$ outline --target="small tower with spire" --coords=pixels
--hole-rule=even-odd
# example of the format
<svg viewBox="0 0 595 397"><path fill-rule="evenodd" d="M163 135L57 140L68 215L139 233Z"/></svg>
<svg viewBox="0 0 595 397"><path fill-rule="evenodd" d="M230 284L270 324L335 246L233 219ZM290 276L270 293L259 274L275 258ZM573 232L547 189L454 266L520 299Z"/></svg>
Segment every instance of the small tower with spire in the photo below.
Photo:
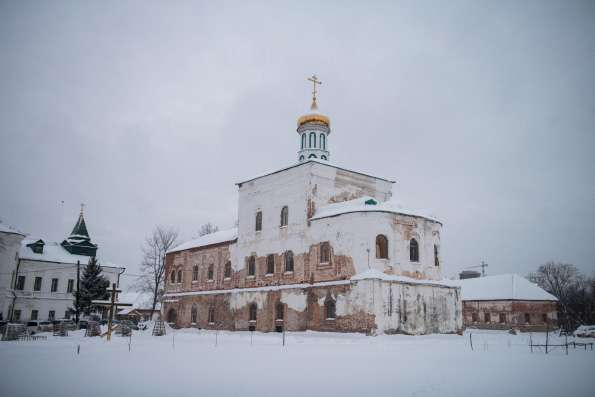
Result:
<svg viewBox="0 0 595 397"><path fill-rule="evenodd" d="M79 217L69 237L60 244L70 253L78 255L90 256L92 257L96 256L97 245L92 243L85 223L83 212L84 204L81 204L81 208Z"/></svg>
<svg viewBox="0 0 595 397"><path fill-rule="evenodd" d="M330 134L330 122L329 118L318 111L317 98L317 86L323 83L314 75L306 80L313 84L312 98L312 102L309 113L300 117L297 123L297 132L300 137L300 149L298 152L298 158L299 162L311 160L318 160L329 161L330 157L328 137Z"/></svg>

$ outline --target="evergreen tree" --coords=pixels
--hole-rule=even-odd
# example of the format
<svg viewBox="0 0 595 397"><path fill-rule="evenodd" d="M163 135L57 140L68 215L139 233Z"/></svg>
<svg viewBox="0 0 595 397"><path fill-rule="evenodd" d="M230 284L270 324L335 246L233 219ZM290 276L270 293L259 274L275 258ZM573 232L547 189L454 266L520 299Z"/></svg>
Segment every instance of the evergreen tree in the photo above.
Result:
<svg viewBox="0 0 595 397"><path fill-rule="evenodd" d="M93 300L105 300L109 299L109 293L107 290L109 287L109 281L105 277L101 275L102 269L95 257L92 257L85 268L80 281L79 300L79 310L88 316L91 312Z"/></svg>

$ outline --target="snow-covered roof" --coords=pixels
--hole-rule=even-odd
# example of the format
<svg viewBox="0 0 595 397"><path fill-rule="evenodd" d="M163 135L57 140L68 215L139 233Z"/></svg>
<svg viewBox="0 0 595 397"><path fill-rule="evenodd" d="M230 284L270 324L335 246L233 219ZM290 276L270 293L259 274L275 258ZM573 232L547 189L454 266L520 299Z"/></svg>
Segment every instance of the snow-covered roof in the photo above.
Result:
<svg viewBox="0 0 595 397"><path fill-rule="evenodd" d="M48 242L44 241L43 253L35 253L30 247L26 246L37 241L40 239L34 239L26 238L21 243L19 254L20 259L54 262L69 264L76 264L78 260L82 264L86 265L89 261L90 257L88 256L71 254L62 246L56 242Z"/></svg>
<svg viewBox="0 0 595 397"><path fill-rule="evenodd" d="M430 285L434 286L453 287L450 283L439 281L420 279L416 279L404 276L390 275L383 273L378 270L374 269L370 269L366 271L355 275L351 277L351 280L356 281L360 280L375 279L387 281L392 281L413 284Z"/></svg>
<svg viewBox="0 0 595 397"><path fill-rule="evenodd" d="M238 229L236 228L220 231L202 236L198 238L188 241L177 246L166 252L169 253L177 252L189 249L202 247L236 240L238 235Z"/></svg>
<svg viewBox="0 0 595 397"><path fill-rule="evenodd" d="M441 223L439 220L423 211L416 211L402 207L399 203L393 201L381 202L371 197L367 196L356 199L332 204L317 209L311 220L326 218L340 215L348 213L365 212L385 212L406 215L423 218L436 222Z"/></svg>
<svg viewBox="0 0 595 397"><path fill-rule="evenodd" d="M126 315L130 314L133 310L137 310L136 309L132 307L128 307L126 308L121 310L116 313L119 315Z"/></svg>
<svg viewBox="0 0 595 397"><path fill-rule="evenodd" d="M498 275L459 280L452 280L444 281L450 284L461 286L462 299L470 301L476 300L480 301L489 300L522 300L545 301L557 301L558 299L541 288L523 277L516 274L504 274Z"/></svg>
<svg viewBox="0 0 595 397"><path fill-rule="evenodd" d="M22 232L11 226L4 223L0 222L0 232L7 233L17 234L20 235L25 236L26 234Z"/></svg>
<svg viewBox="0 0 595 397"><path fill-rule="evenodd" d="M60 243L54 242L48 242L44 241L43 253L36 253L29 247L26 245L39 241L39 239L33 238L25 238L21 243L19 254L19 259L50 262L56 262L66 264L76 264L78 260L83 265L89 264L90 256L72 254L65 249ZM104 261L98 258L99 262L102 267L121 267L112 263Z"/></svg>
<svg viewBox="0 0 595 397"><path fill-rule="evenodd" d="M303 162L296 163L292 165L279 169L274 170L262 173L245 179L241 181L236 183L236 185L240 185L244 183L248 182L270 175L278 173L283 171L307 164L315 163L338 169L374 178L383 180L388 182L395 183L395 181L382 177L375 176L368 173L361 172L352 170L344 167L332 164L326 161L313 159L308 160Z"/></svg>
<svg viewBox="0 0 595 397"><path fill-rule="evenodd" d="M118 294L118 301L125 303L129 303L133 305L132 308L137 309L151 309L152 299L151 294L147 293L130 291L128 292L123 292ZM158 300L156 307L156 311L160 309L160 305Z"/></svg>

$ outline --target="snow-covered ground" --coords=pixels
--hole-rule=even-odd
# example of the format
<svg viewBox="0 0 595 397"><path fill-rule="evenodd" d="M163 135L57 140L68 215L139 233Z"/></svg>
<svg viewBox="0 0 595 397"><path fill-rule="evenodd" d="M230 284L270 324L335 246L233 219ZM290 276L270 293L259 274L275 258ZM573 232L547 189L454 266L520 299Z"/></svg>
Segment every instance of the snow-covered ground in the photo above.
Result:
<svg viewBox="0 0 595 397"><path fill-rule="evenodd" d="M571 350L567 356L559 347L546 356L543 351L531 353L528 346L529 334L511 335L505 332L473 331L474 352L469 347L469 331L464 336L452 335L408 336L401 335L370 337L356 334L307 333L288 333L283 347L281 333L238 333L189 330L169 331L166 336L152 337L150 331L134 333L129 351L129 339L117 336L109 343L99 338L84 338L84 331L71 332L69 336L61 338L49 335L47 341L0 342L0 396L144 396L318 396L322 395L367 396L595 396L595 351ZM533 341L544 340L544 334L533 334ZM75 353L80 344L80 354Z"/></svg>

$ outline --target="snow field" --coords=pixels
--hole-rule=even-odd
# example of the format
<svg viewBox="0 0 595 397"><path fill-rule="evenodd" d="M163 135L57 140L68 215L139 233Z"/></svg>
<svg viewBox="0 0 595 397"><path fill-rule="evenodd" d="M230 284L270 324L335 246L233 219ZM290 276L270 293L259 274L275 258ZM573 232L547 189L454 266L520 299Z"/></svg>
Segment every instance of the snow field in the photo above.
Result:
<svg viewBox="0 0 595 397"><path fill-rule="evenodd" d="M64 338L49 336L47 341L0 342L0 396L104 396L108 395L179 396L302 396L306 395L381 396L584 396L595 396L595 351L571 350L568 356L559 347L546 356L543 352L529 353L528 334L514 335L496 331L473 331L474 352L469 347L469 331L465 335L389 336L368 337L364 335L308 332L286 334L286 346L282 346L282 335L275 333L224 332L168 329L168 335L154 338L149 331L135 331L129 352L129 339L115 335L109 343L99 338L84 338L84 331L77 331ZM544 340L546 334L532 334L534 343ZM550 336L551 343L560 342L559 337ZM75 354L80 344L80 355Z"/></svg>

